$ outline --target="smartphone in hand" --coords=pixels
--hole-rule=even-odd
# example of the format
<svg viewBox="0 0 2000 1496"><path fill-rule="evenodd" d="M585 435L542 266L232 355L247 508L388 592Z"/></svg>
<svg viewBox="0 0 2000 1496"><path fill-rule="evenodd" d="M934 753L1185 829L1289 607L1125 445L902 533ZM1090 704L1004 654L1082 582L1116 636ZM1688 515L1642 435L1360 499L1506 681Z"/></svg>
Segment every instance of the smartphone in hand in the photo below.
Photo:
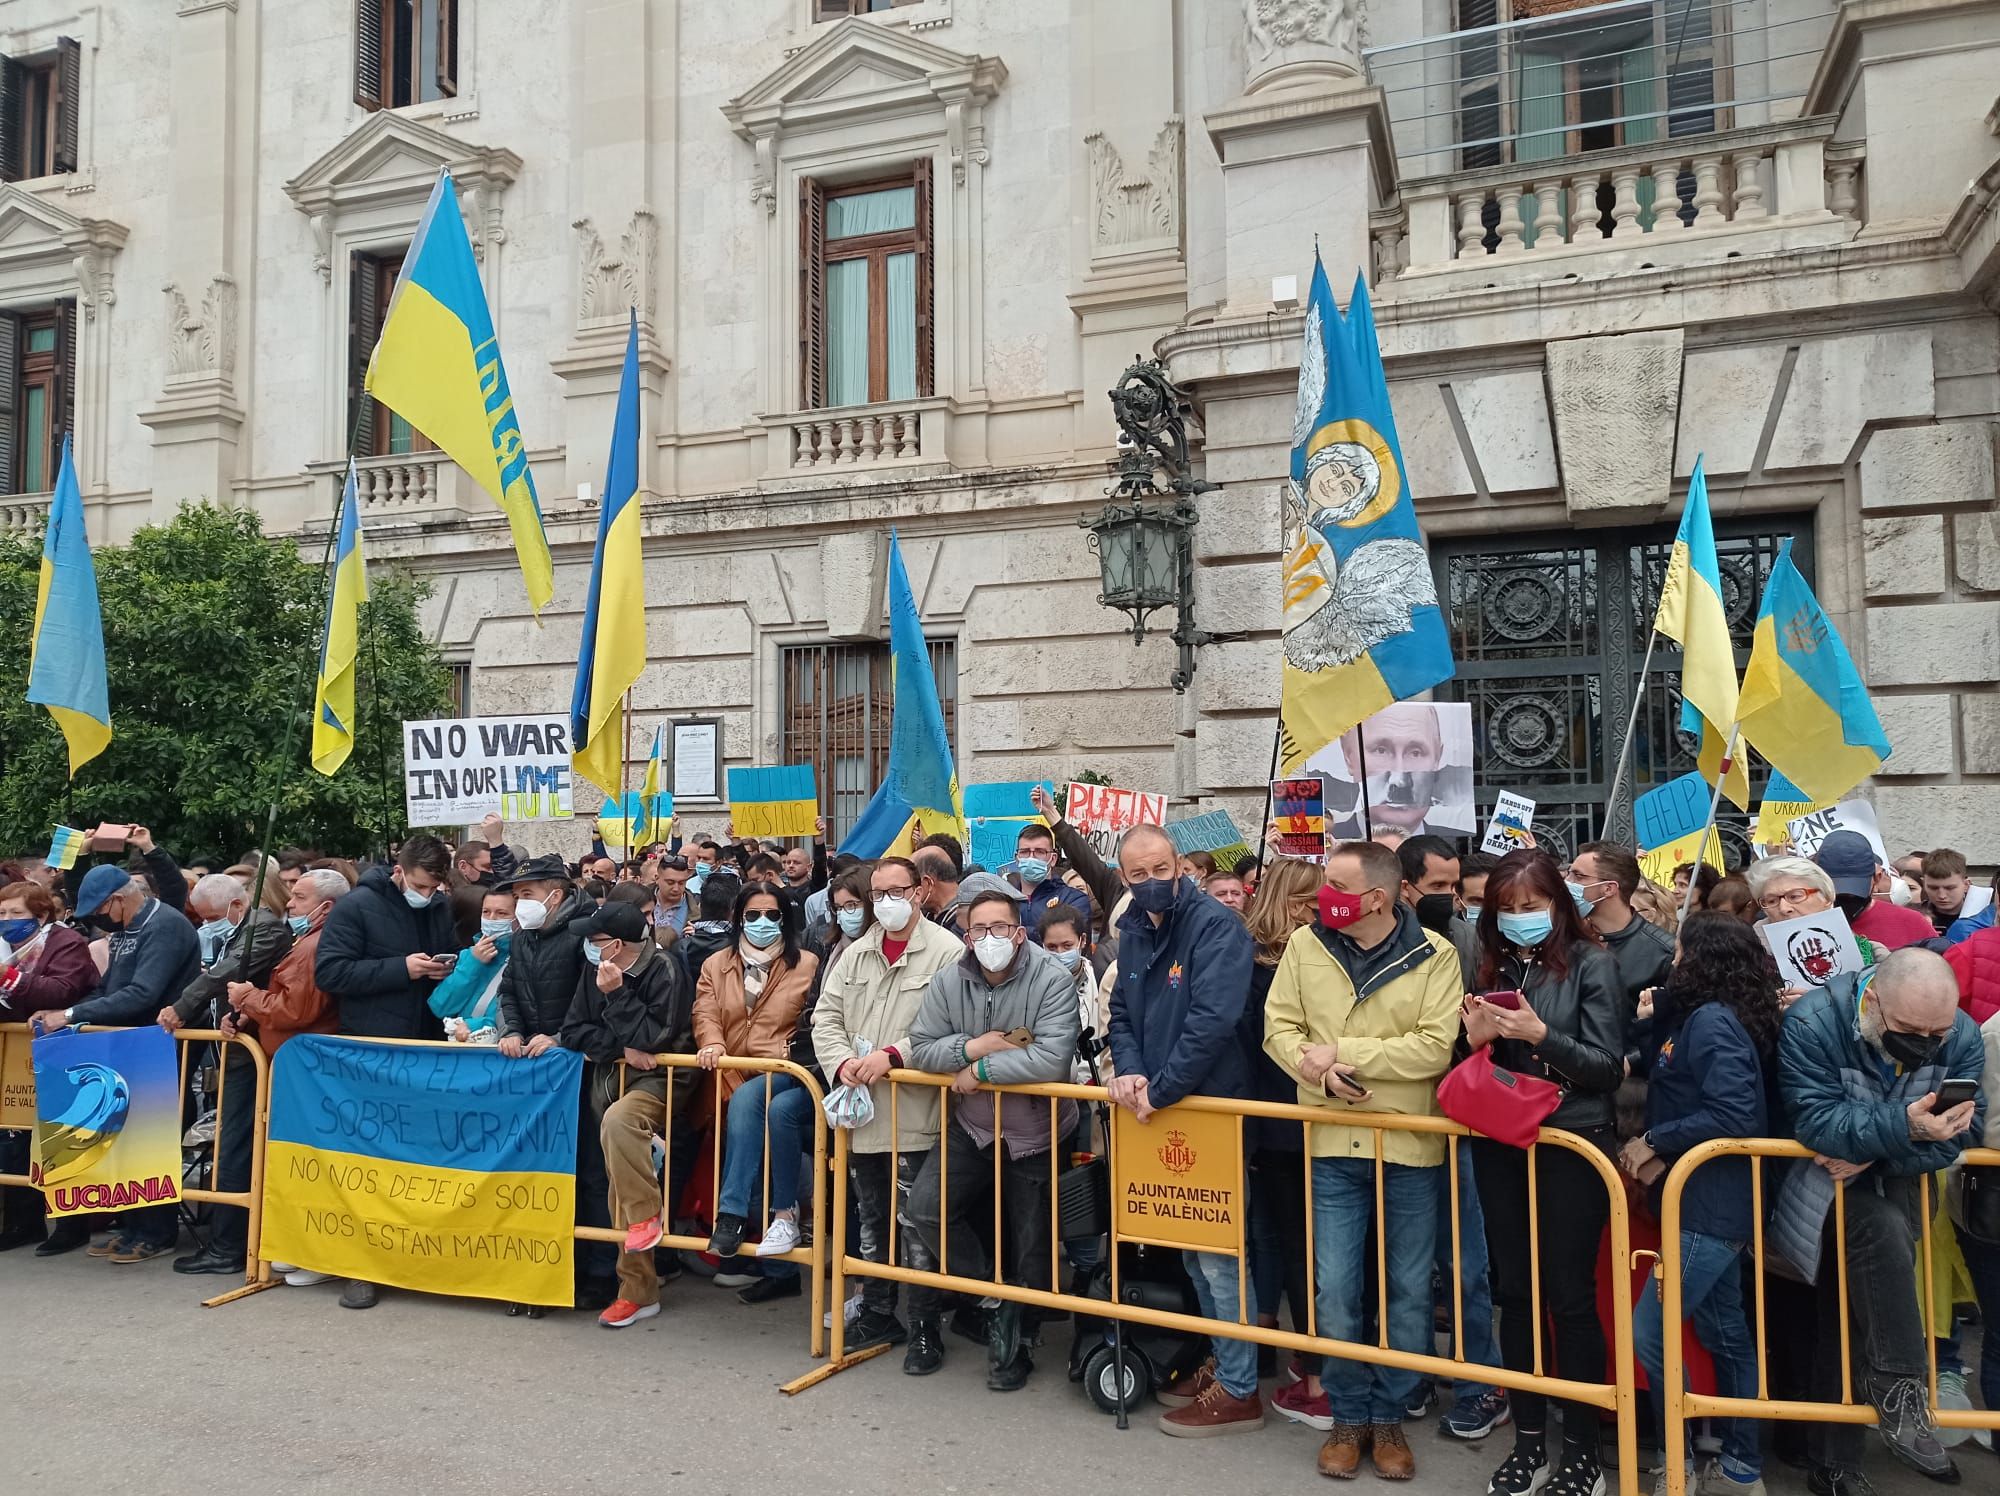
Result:
<svg viewBox="0 0 2000 1496"><path fill-rule="evenodd" d="M1522 1007L1523 995L1518 989L1500 989L1479 994L1481 1000L1491 1006L1517 1011Z"/></svg>
<svg viewBox="0 0 2000 1496"><path fill-rule="evenodd" d="M1935 1100L1930 1109L1931 1115L1940 1115L1974 1099L1978 1092L1979 1082L1973 1079L1956 1078L1944 1080L1939 1085Z"/></svg>

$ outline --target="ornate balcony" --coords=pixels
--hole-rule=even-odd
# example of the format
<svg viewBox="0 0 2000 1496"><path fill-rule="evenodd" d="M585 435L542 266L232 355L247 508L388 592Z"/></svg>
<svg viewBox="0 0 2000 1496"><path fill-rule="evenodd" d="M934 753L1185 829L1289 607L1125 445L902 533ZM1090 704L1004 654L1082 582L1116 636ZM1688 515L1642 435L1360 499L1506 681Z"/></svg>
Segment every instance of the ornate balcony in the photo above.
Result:
<svg viewBox="0 0 2000 1496"><path fill-rule="evenodd" d="M820 476L858 470L917 466L944 462L949 403L942 397L789 413L766 418L770 455L770 477Z"/></svg>
<svg viewBox="0 0 2000 1496"><path fill-rule="evenodd" d="M49 493L31 495L12 495L0 496L0 533L17 534L37 534L44 528L53 496Z"/></svg>

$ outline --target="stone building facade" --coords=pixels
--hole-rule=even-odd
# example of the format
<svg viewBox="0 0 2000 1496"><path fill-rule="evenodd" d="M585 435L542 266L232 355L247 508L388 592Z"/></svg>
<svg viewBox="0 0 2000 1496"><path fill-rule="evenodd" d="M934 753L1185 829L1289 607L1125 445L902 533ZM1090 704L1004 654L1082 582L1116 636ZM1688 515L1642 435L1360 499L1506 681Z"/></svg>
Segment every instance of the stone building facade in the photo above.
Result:
<svg viewBox="0 0 2000 1496"><path fill-rule="evenodd" d="M566 706L628 309L640 318L650 662L634 693L639 742L664 720L715 719L729 764L817 760L837 828L859 808L886 752L885 554L897 527L944 687L964 781L1083 771L1255 816L1272 751L1284 487L1304 283L1315 235L1336 288L1369 274L1407 462L1464 668L1440 697L1470 700L1491 784L1527 787L1565 840L1596 814L1638 669L1659 559L1696 454L1705 454L1734 604L1750 610L1778 538L1788 534L1871 683L1898 751L1873 789L1890 842L2000 848L2000 206L2000 0L1698 0L1706 31L1663 0L908 0L13 0L0 9L1 526L39 525L51 442L73 435L94 539L115 542L193 499L253 506L273 532L323 536L351 440L360 446L369 555L432 577L429 619L475 713ZM557 603L529 617L498 509L354 388L398 262L440 166L452 169L495 315L556 558ZM1076 523L1103 504L1114 434L1105 393L1134 355L1156 351L1197 403L1208 481L1194 538L1196 622L1216 635L1184 696L1169 688L1173 646L1097 605L1097 563ZM1646 676L1640 755L1649 775L1675 768L1671 658ZM720 825L720 806L683 803L690 827Z"/></svg>

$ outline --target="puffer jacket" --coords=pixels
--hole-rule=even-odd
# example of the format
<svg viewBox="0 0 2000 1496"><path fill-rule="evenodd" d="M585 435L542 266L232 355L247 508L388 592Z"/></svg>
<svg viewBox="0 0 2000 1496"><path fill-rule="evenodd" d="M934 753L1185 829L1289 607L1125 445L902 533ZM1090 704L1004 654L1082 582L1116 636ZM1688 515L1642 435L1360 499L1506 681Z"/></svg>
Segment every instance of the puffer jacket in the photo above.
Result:
<svg viewBox="0 0 2000 1496"><path fill-rule="evenodd" d="M574 887L562 904L550 912L540 930L516 930L501 975L498 1030L500 1037L557 1036L567 1016L585 965L577 922L596 911L596 901Z"/></svg>
<svg viewBox="0 0 2000 1496"><path fill-rule="evenodd" d="M409 977L406 963L409 955L455 953L458 948L448 900L441 892L421 908L411 907L385 867L368 868L354 890L334 904L323 925L315 959L314 982L334 999L341 1034L375 1038L430 1039L441 1036L441 1027L427 1008L434 981Z"/></svg>
<svg viewBox="0 0 2000 1496"><path fill-rule="evenodd" d="M1578 941L1569 949L1567 972L1558 979L1538 960L1509 955L1502 960L1497 986L1518 988L1549 1031L1538 1045L1502 1037L1491 1046L1494 1061L1507 1070L1566 1083L1569 1091L1545 1125L1579 1132L1608 1127L1615 1121L1615 1095L1624 1078L1624 1063L1630 1007L1616 964L1610 954L1594 941Z"/></svg>
<svg viewBox="0 0 2000 1496"><path fill-rule="evenodd" d="M1990 926L1976 932L1943 952L1956 977L1960 991L1960 1006L1976 1024L1982 1025L2000 1010L2000 930Z"/></svg>

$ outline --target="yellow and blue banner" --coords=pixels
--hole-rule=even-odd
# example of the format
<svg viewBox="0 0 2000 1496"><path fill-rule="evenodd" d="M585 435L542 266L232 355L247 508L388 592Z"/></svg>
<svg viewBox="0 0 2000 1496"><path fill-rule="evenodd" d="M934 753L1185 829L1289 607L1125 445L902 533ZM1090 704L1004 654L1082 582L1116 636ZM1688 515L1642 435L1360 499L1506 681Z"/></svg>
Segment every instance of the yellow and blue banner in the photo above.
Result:
<svg viewBox="0 0 2000 1496"><path fill-rule="evenodd" d="M557 1048L533 1059L509 1059L490 1046L394 1046L339 1036L301 1035L282 1046L273 1067L262 1237L264 1256L316 1271L424 1292L566 1307L573 1303L576 1134L582 1055Z"/></svg>
<svg viewBox="0 0 2000 1496"><path fill-rule="evenodd" d="M66 435L44 536L26 700L45 707L66 738L71 778L85 764L103 752L112 737L101 608L70 442Z"/></svg>
<svg viewBox="0 0 2000 1496"><path fill-rule="evenodd" d="M53 831L50 849L44 861L48 867L65 871L73 868L78 857L88 844L89 834L81 830L63 825L56 825Z"/></svg>
<svg viewBox="0 0 2000 1496"><path fill-rule="evenodd" d="M1775 769L1816 802L1833 803L1878 769L1892 750L1864 684L1838 634L1791 559L1791 539L1784 540L1766 583L1738 707L1742 734Z"/></svg>
<svg viewBox="0 0 2000 1496"><path fill-rule="evenodd" d="M1723 793L1741 809L1749 807L1748 769L1739 753L1724 767L1729 735L1738 720L1738 688L1734 650L1722 594L1722 585L1702 457L1698 456L1665 574L1654 628L1682 646L1681 688L1682 700L1681 730L1700 738L1698 766L1712 786L1721 775Z"/></svg>
<svg viewBox="0 0 2000 1496"><path fill-rule="evenodd" d="M641 786L635 794L608 796L599 813L597 824L600 838L607 849L634 849L666 839L670 833L674 814L673 795L660 789L663 779L663 727L656 727L654 743Z"/></svg>
<svg viewBox="0 0 2000 1496"><path fill-rule="evenodd" d="M815 773L811 764L760 768L730 768L726 775L731 827L737 837L794 837L815 835L819 804Z"/></svg>
<svg viewBox="0 0 2000 1496"><path fill-rule="evenodd" d="M1802 817L1831 808L1831 802L1817 802L1774 769L1765 787L1752 834L1752 841L1761 846L1772 847L1790 845L1790 823Z"/></svg>
<svg viewBox="0 0 2000 1496"><path fill-rule="evenodd" d="M643 670L647 655L641 513L637 496L640 449L640 416L636 312L631 321L614 422L572 702L573 763L576 771L614 797L624 794L624 696Z"/></svg>
<svg viewBox="0 0 2000 1496"><path fill-rule="evenodd" d="M43 1191L51 1217L174 1204L181 1198L179 1071L173 1038L152 1024L140 1028L99 1031L63 1030L34 1039L31 1050L36 1110L31 1181Z"/></svg>
<svg viewBox="0 0 2000 1496"><path fill-rule="evenodd" d="M403 264L365 379L366 391L417 428L449 456L506 514L531 607L537 615L553 596L552 561L522 433L485 294L449 171L441 171Z"/></svg>
<svg viewBox="0 0 2000 1496"><path fill-rule="evenodd" d="M1721 838L1710 823L1711 797L1709 781L1698 771L1690 771L1636 798L1634 805L1635 838L1642 874L1655 883L1671 890L1675 867L1705 860L1720 872L1725 870Z"/></svg>
<svg viewBox="0 0 2000 1496"><path fill-rule="evenodd" d="M1318 752L1382 708L1416 695L1452 677L1455 669L1428 556L1409 491L1365 280L1358 274L1346 316L1338 310L1316 251L1302 345L1287 508L1287 530L1297 535L1284 559L1280 773L1290 776Z"/></svg>
<svg viewBox="0 0 2000 1496"><path fill-rule="evenodd" d="M1039 781L972 784L963 786L962 796L969 836L965 844L968 861L993 872L1013 864L1019 835L1028 825L1047 825L1032 803L1032 793L1038 786L1054 796L1053 781Z"/></svg>
<svg viewBox="0 0 2000 1496"><path fill-rule="evenodd" d="M362 552L355 463L351 457L338 522L314 707L311 752L312 767L329 777L345 763L352 751L356 726L356 666L358 650L360 606L367 598L365 559Z"/></svg>
<svg viewBox="0 0 2000 1496"><path fill-rule="evenodd" d="M944 832L966 841L963 800L919 613L902 558L897 532L891 529L888 590L894 696L890 756L885 779L841 843L842 850L867 859L888 855L908 855L920 825L926 833Z"/></svg>

